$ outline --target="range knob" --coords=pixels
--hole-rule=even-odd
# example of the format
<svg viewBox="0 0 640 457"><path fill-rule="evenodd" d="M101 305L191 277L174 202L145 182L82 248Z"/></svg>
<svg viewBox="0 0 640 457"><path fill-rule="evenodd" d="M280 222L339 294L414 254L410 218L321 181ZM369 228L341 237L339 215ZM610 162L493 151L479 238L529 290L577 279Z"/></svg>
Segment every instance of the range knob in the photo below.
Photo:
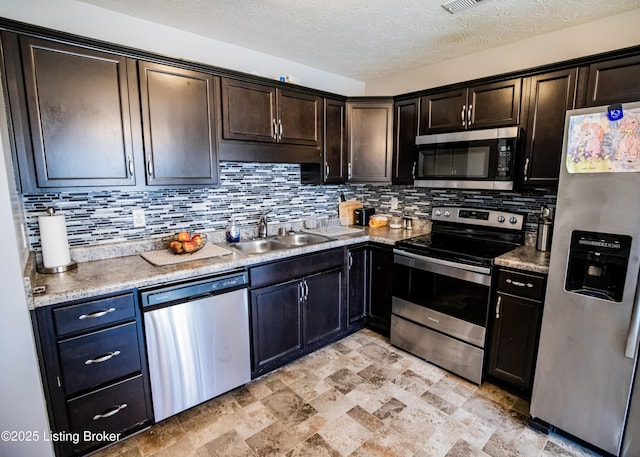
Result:
<svg viewBox="0 0 640 457"><path fill-rule="evenodd" d="M513 217L510 217L509 222L512 224L516 224L517 222L517 218L515 216L511 216Z"/></svg>
<svg viewBox="0 0 640 457"><path fill-rule="evenodd" d="M436 216L441 216L442 213L441 210L436 210L435 213Z"/></svg>
<svg viewBox="0 0 640 457"><path fill-rule="evenodd" d="M445 218L446 217L450 217L451 214L450 211L446 210L444 213Z"/></svg>
<svg viewBox="0 0 640 457"><path fill-rule="evenodd" d="M504 223L505 221L505 217L501 215L499 217L498 215L497 221L500 223Z"/></svg>

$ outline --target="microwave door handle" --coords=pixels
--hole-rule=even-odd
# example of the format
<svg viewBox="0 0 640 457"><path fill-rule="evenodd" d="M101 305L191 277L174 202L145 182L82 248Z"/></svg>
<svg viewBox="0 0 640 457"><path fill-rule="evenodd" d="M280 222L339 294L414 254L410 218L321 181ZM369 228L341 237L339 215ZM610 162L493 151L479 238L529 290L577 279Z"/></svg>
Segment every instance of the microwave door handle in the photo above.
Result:
<svg viewBox="0 0 640 457"><path fill-rule="evenodd" d="M627 338L625 350L625 357L633 359L636 354L636 350L640 333L640 277L639 275L632 313Z"/></svg>

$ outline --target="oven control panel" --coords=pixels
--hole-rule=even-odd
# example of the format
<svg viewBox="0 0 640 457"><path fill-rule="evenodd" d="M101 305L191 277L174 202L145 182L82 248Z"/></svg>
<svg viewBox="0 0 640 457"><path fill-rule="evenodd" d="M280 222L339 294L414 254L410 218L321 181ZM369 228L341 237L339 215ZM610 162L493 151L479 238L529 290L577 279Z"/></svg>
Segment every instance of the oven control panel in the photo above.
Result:
<svg viewBox="0 0 640 457"><path fill-rule="evenodd" d="M442 221L480 226L512 229L513 230L522 230L524 226L524 214L513 213L502 211L475 208L455 207L434 207L432 211L432 221Z"/></svg>

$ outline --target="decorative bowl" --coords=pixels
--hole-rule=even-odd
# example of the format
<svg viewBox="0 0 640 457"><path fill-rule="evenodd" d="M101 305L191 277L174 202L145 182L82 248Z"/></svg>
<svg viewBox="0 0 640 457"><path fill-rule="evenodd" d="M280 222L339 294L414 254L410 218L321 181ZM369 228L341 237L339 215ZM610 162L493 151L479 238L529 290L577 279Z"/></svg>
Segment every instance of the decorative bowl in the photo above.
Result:
<svg viewBox="0 0 640 457"><path fill-rule="evenodd" d="M167 249L172 253L177 255L192 254L202 249L207 244L207 236L204 234L183 235L187 232L181 232L181 233L167 238L166 241ZM189 238L185 239L187 235Z"/></svg>

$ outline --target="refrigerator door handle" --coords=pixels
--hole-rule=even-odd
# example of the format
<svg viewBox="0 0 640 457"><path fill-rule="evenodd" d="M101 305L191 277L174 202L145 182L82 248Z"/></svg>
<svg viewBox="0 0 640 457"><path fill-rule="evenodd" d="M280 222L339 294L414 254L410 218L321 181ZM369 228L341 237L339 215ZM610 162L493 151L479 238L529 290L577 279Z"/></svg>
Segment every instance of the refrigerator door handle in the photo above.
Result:
<svg viewBox="0 0 640 457"><path fill-rule="evenodd" d="M640 331L640 290L636 288L636 293L630 322L625 351L625 357L633 359L635 357Z"/></svg>

